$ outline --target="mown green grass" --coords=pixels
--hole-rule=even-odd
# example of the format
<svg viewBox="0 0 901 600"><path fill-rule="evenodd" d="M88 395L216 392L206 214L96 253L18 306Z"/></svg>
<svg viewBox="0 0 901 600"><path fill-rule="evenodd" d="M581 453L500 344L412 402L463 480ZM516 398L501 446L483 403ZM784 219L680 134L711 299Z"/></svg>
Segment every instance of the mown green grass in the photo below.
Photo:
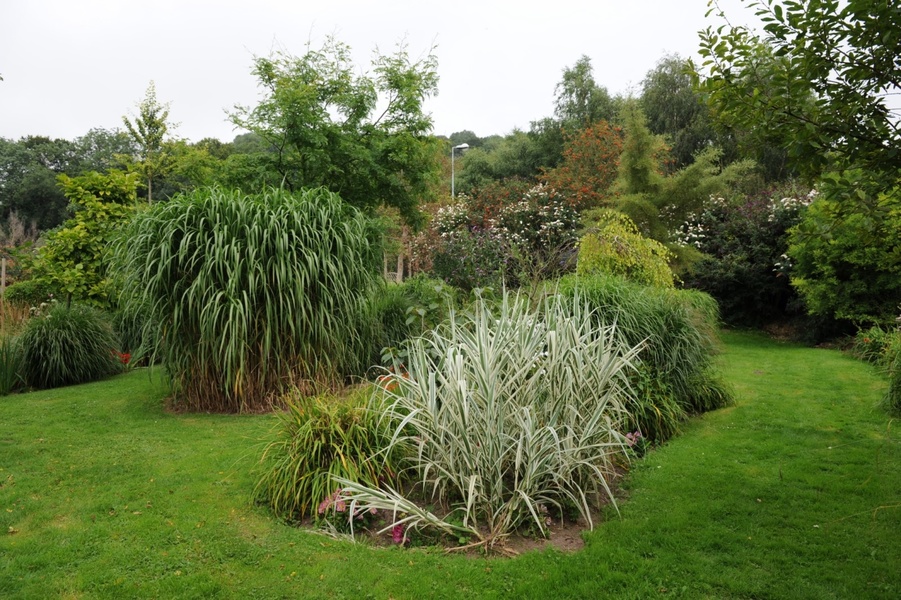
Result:
<svg viewBox="0 0 901 600"><path fill-rule="evenodd" d="M894 423L876 407L886 384L873 368L835 352L780 344L752 334L727 334L722 366L738 397L736 405L690 422L680 436L636 465L625 487L620 517L613 516L587 537L587 548L571 556L552 550L511 559L447 556L437 551L368 548L283 526L251 502L255 464L275 419L271 416L175 415L162 410L163 387L141 371L88 385L0 398L0 598L206 597L241 598L456 598L460 597L591 598L895 598L901 586L901 438Z"/></svg>

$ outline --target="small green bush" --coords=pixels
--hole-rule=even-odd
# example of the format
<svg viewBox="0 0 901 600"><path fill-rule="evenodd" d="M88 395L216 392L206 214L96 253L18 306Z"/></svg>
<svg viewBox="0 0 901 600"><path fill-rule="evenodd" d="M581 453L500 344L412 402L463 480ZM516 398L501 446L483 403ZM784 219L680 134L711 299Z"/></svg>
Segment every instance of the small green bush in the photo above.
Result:
<svg viewBox="0 0 901 600"><path fill-rule="evenodd" d="M306 517L319 518L326 511L318 509L338 488L335 478L340 477L369 485L378 485L380 479L394 484L398 470L396 462L401 449L397 446L387 457L383 452L388 445L393 432L380 422L379 414L366 409L367 395L361 393L342 400L328 395L310 398L294 393L286 399L287 410L281 414L275 437L267 446L262 457L263 473L255 488L256 499L270 507L282 519L295 520Z"/></svg>
<svg viewBox="0 0 901 600"><path fill-rule="evenodd" d="M34 278L15 283L7 287L3 296L4 300L11 302L17 302L29 304L34 306L46 301L53 295L58 293L58 289L50 283L44 279L38 278Z"/></svg>
<svg viewBox="0 0 901 600"><path fill-rule="evenodd" d="M408 279L401 284L387 283L377 288L370 300L368 325L363 336L371 340L369 365L391 366L396 360L402 362L403 354L402 346L406 340L421 334L436 326L446 318L455 301L453 288L442 281L421 274Z"/></svg>
<svg viewBox="0 0 901 600"><path fill-rule="evenodd" d="M621 213L607 209L594 212L591 216L596 223L579 241L577 271L578 275L608 274L618 275L641 284L672 288L674 284L674 275L669 265L671 254L664 245L653 239L644 237L630 218Z"/></svg>
<svg viewBox="0 0 901 600"><path fill-rule="evenodd" d="M38 388L51 388L93 381L118 372L121 368L117 350L117 340L112 328L103 312L87 306L76 304L71 305L55 304L46 314L37 316L28 321L20 338L23 364L22 373L27 385Z"/></svg>
<svg viewBox="0 0 901 600"><path fill-rule="evenodd" d="M638 421L637 425L644 435L653 441L664 441L676 431L679 421L687 415L722 407L731 401L731 394L713 369L713 358L718 348L718 314L715 301L708 295L694 290L680 290L642 285L609 275L596 275L587 277L568 276L560 281L559 290L563 296L578 296L584 299L604 322L616 324L618 334L629 347L644 343L640 357L645 370L632 383L643 392L629 409Z"/></svg>

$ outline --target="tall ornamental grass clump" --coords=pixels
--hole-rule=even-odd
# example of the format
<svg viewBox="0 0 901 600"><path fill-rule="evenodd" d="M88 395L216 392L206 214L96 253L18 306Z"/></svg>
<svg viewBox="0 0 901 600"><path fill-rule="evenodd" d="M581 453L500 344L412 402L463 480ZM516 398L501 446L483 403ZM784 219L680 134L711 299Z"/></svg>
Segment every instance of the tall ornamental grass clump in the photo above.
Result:
<svg viewBox="0 0 901 600"><path fill-rule="evenodd" d="M24 382L22 374L23 360L22 348L17 337L9 334L0 334L0 396L6 396L20 388Z"/></svg>
<svg viewBox="0 0 901 600"><path fill-rule="evenodd" d="M409 343L404 372L388 374L383 395L373 400L395 429L390 448L402 443L414 448L408 471L428 503L438 502L446 513L427 511L403 493L387 486L375 487L344 479L342 497L355 510L379 509L396 515L390 526L433 527L450 534L470 536L491 547L521 526L529 525L539 532L546 532L546 520L574 510L591 526L591 509L604 500L613 500L609 482L614 476L614 467L625 451L624 427L628 419L626 408L632 401L626 379L637 361L638 348L624 345L611 325L601 325L578 297L559 301L554 297L546 298L539 310L531 310L525 297L505 294L496 308L480 300L469 310L460 314L452 311L448 323Z"/></svg>
<svg viewBox="0 0 901 600"><path fill-rule="evenodd" d="M54 304L44 314L35 316L27 322L18 341L21 351L21 372L26 384L36 388L52 388L94 381L121 371L117 348L117 339L105 314L99 310L80 304Z"/></svg>
<svg viewBox="0 0 901 600"><path fill-rule="evenodd" d="M875 327L866 332L858 334L855 350L860 356L882 368L889 377L889 385L881 401L881 407L893 416L901 416L901 330L897 329L888 331ZM860 346L872 347L871 356L868 356L860 350ZM878 343L879 349L877 353L875 347Z"/></svg>
<svg viewBox="0 0 901 600"><path fill-rule="evenodd" d="M23 360L22 347L19 341L19 335L30 315L30 309L28 305L21 302L0 298L0 396L5 396L22 387L24 383L22 372Z"/></svg>
<svg viewBox="0 0 901 600"><path fill-rule="evenodd" d="M188 409L227 412L254 411L270 407L283 391L296 386L307 392L340 382L349 371L360 371L366 344L359 333L363 307L379 271L376 229L371 221L324 188L293 193L275 188L255 196L209 187L173 198L137 215L117 246L116 258L125 302L145 312L147 325L159 331L142 337L159 342L156 351L171 376L177 400Z"/></svg>
<svg viewBox="0 0 901 600"><path fill-rule="evenodd" d="M613 276L595 275L582 277L567 277L560 281L559 290L563 296L582 299L595 311L595 315L604 323L615 323L619 334L626 345L644 344L641 354L642 369L632 382L638 390L637 399L629 408L635 419L634 425L649 439L660 441L672 437L684 416L722 407L731 401L731 393L714 369L713 358L717 350L718 312L716 303L709 295L692 290L680 290L645 286Z"/></svg>

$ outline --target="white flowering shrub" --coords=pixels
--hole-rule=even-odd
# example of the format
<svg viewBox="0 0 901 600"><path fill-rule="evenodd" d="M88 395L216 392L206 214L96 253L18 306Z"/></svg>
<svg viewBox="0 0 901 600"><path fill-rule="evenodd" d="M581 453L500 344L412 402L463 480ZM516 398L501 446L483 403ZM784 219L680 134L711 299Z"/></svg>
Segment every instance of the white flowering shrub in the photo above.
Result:
<svg viewBox="0 0 901 600"><path fill-rule="evenodd" d="M697 248L705 257L692 272L682 277L686 285L708 292L719 302L724 320L733 324L756 325L804 311L797 294L790 284L791 261L788 257L788 231L800 222L805 210L817 196L816 191L800 193L795 190L776 190L730 201L720 196L711 196L700 211L691 215L671 237L676 243Z"/></svg>
<svg viewBox="0 0 901 600"><path fill-rule="evenodd" d="M506 199L494 203L463 196L455 203L439 209L431 222L432 239L436 240L431 258L433 274L460 288L515 286L527 279L551 277L574 268L578 224L578 214L561 195L545 185L538 185L515 195L512 201Z"/></svg>

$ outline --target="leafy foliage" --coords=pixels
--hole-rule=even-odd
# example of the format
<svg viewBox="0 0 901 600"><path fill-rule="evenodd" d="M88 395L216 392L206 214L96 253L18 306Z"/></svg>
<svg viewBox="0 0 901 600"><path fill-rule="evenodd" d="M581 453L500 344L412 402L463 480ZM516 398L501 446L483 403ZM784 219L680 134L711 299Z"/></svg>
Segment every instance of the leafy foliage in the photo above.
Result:
<svg viewBox="0 0 901 600"><path fill-rule="evenodd" d="M268 443L261 459L263 472L253 492L257 500L270 506L278 517L297 521L305 517L323 518L321 503L339 487L338 477L376 487L381 482L396 482L399 458L403 451L403 445L394 445L391 455L384 455L393 432L377 413L366 408L366 394L357 393L347 398L320 396L310 398L294 392L285 400L286 410L279 414L279 422L272 441Z"/></svg>
<svg viewBox="0 0 901 600"><path fill-rule="evenodd" d="M571 269L578 224L577 214L565 196L542 184L526 188L515 183L511 186L497 186L493 189L504 189L507 193L483 194L473 198L462 196L457 203L440 208L431 222L436 241L431 248L432 273L450 283L467 291L481 286L499 288L505 285L513 287L534 279L543 279Z"/></svg>
<svg viewBox="0 0 901 600"><path fill-rule="evenodd" d="M444 320L455 302L453 289L440 280L430 278L423 274L418 274L399 284L386 284L372 295L370 310L372 314L370 322L375 331L367 337L373 340L370 363L374 365L379 364L391 364L395 359L402 358L402 348L406 340L422 334L435 327Z"/></svg>
<svg viewBox="0 0 901 600"><path fill-rule="evenodd" d="M609 121L613 119L616 111L614 103L606 89L596 83L593 74L593 68L589 57L584 55L571 67L564 68L562 78L555 88L555 115L563 129L573 131L589 127L601 121Z"/></svg>
<svg viewBox="0 0 901 600"><path fill-rule="evenodd" d="M583 235L578 244L579 249L577 271L579 275L607 274L616 275L647 285L666 287L673 287L674 275L669 266L670 252L658 241L643 237L631 219L621 213L609 209L595 212L590 215L595 224Z"/></svg>
<svg viewBox="0 0 901 600"><path fill-rule="evenodd" d="M272 165L288 189L323 186L339 194L348 203L360 209L373 208L382 204L398 208L405 219L414 223L418 221L417 202L430 193L430 183L437 173L439 145L428 135L432 125L431 118L422 108L423 101L437 91L437 62L434 54L412 63L403 44L393 55L376 55L373 64L374 75L357 74L347 46L329 37L320 50L309 48L301 58L279 53L255 59L253 71L265 96L256 108L237 107L230 117L235 124L261 136L274 150Z"/></svg>
<svg viewBox="0 0 901 600"><path fill-rule="evenodd" d="M53 296L55 291L58 295L59 290L44 279L28 279L11 284L4 292L3 296L6 301L10 302L23 303L35 306Z"/></svg>
<svg viewBox="0 0 901 600"><path fill-rule="evenodd" d="M621 130L603 120L587 126L568 136L563 151L563 158L560 165L544 172L543 177L549 186L567 197L571 205L578 210L610 205L612 196L611 187L615 181L619 170L619 160L623 144Z"/></svg>
<svg viewBox="0 0 901 600"><path fill-rule="evenodd" d="M22 355L22 374L26 383L37 388L51 388L93 381L118 372L121 366L116 354L117 340L104 313L94 308L78 304L67 305L54 303L44 315L36 316L28 321L19 339Z"/></svg>
<svg viewBox="0 0 901 600"><path fill-rule="evenodd" d="M894 322L897 307L901 301L901 262L898 255L897 241L901 233L901 179L889 190L872 181L869 173L856 170L843 174L827 174L819 187L819 196L808 209L803 219L791 233L788 254L793 261L792 280L812 313L838 319L846 319L862 324L888 324Z"/></svg>
<svg viewBox="0 0 901 600"><path fill-rule="evenodd" d="M456 175L456 191L474 196L479 194L479 190L494 185L504 185L511 180L520 180L525 185L531 185L539 174L543 165L538 146L531 135L519 130L515 130L508 135L488 140L479 147L471 148L459 159L459 169Z"/></svg>
<svg viewBox="0 0 901 600"><path fill-rule="evenodd" d="M673 170L678 170L691 164L696 154L709 145L722 146L726 140L716 132L710 116L710 111L699 91L694 88L689 70L689 63L676 55L668 55L661 59L654 68L647 73L642 83L640 105L647 118L647 125L652 134L664 136L670 149Z"/></svg>
<svg viewBox="0 0 901 600"><path fill-rule="evenodd" d="M706 75L700 83L721 120L755 131L761 138L778 144L787 150L790 158L809 175L818 176L822 171L846 165L863 167L878 177L887 173L894 180L901 149L901 136L897 118L886 101L901 88L901 64L896 60L901 50L901 12L894 3L881 0L806 0L787 2L746 0L764 22L765 40L745 27L725 25L702 32L700 50Z"/></svg>
<svg viewBox="0 0 901 600"><path fill-rule="evenodd" d="M57 226L65 220L67 200L57 184L57 175L64 174L75 175L78 171L75 148L70 141L36 136L29 136L16 141L0 138L0 214L5 220L13 211L26 223L34 223L39 229L46 230Z"/></svg>
<svg viewBox="0 0 901 600"><path fill-rule="evenodd" d="M622 434L629 394L626 378L638 350L619 343L613 327L599 325L579 298L559 302L549 297L539 311L531 311L525 297L505 294L496 310L480 300L471 312L452 314L447 325L411 342L405 372L388 375L382 410L395 429L391 445L407 444L416 449L410 458L410 469L426 494L454 509L446 520L424 510L389 486L373 487L342 480L342 497L355 507L394 511L397 523L465 533L492 547L522 524L545 533L547 516L573 508L591 525L591 507L604 498L614 501L608 482L615 476L614 461L624 453L625 438Z"/></svg>
<svg viewBox="0 0 901 600"><path fill-rule="evenodd" d="M432 275L441 279L451 285L466 291L484 287L499 289L504 286L511 259L509 249L498 232L492 229L460 228L441 235L434 253L430 258Z"/></svg>
<svg viewBox="0 0 901 600"><path fill-rule="evenodd" d="M138 105L139 113L132 122L127 116L123 117L123 122L129 135L137 146L139 151L140 161L137 165L138 170L143 176L146 183L148 203L153 201L153 184L156 178L170 170L172 165L171 159L164 147L164 139L170 128L171 124L168 120L169 112L169 104L160 104L156 97L155 83L151 81L146 91L144 100Z"/></svg>
<svg viewBox="0 0 901 600"><path fill-rule="evenodd" d="M135 175L113 170L106 175L95 172L72 178L61 174L60 184L75 211L74 216L47 236L46 244L37 251L36 278L46 281L53 290L72 298L108 306L114 295L108 271L109 246L113 238L135 212L137 181Z"/></svg>
<svg viewBox="0 0 901 600"><path fill-rule="evenodd" d="M249 411L269 406L288 386L295 385L306 391L343 380L346 374L364 370L359 364L369 346L359 333L364 306L380 267L376 232L371 221L343 203L336 195L321 189L294 194L275 189L253 197L212 187L179 196L138 215L117 245L117 264L122 274L123 296L128 306L147 310L148 324L160 329L148 338L162 341L158 351L172 379L179 401L194 410Z"/></svg>

